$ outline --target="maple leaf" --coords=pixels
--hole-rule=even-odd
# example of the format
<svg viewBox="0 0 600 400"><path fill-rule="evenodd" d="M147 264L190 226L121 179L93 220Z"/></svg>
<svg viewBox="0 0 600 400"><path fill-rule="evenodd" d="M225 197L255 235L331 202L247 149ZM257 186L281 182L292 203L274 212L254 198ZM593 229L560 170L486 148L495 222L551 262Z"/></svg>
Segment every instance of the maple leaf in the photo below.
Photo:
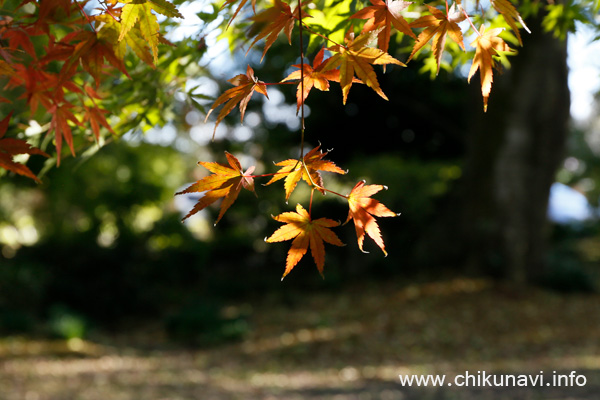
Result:
<svg viewBox="0 0 600 400"><path fill-rule="evenodd" d="M57 151L57 166L60 165L62 142L64 136L65 141L66 141L72 155L75 156L72 133L70 125L67 122L70 121L76 125L82 126L82 124L74 115L70 110L75 106L69 103L64 103L60 105L54 105L47 110L52 116L50 127L48 133L55 132L55 144Z"/></svg>
<svg viewBox="0 0 600 400"><path fill-rule="evenodd" d="M121 30L117 41L122 41L133 27L137 25L141 34L150 46L155 64L158 60L159 26L156 15L151 11L153 10L158 13L170 17L183 18L174 5L166 0L130 0L122 7L120 19Z"/></svg>
<svg viewBox="0 0 600 400"><path fill-rule="evenodd" d="M319 171L326 171L341 174L347 173L332 162L322 159L329 153L320 151L320 145L313 149L304 156L302 161L295 159L290 159L279 162L274 165L282 167L271 179L266 185L269 185L277 181L285 178L284 186L287 200L301 179L305 180L311 187L314 187L324 194L323 183L322 177Z"/></svg>
<svg viewBox="0 0 600 400"><path fill-rule="evenodd" d="M26 165L19 163L13 161L13 156L20 154L41 155L49 158L49 155L39 149L28 144L26 141L12 138L2 138L6 133L9 121L12 115L12 112L0 121L0 167L35 180L38 184L40 181L37 177Z"/></svg>
<svg viewBox="0 0 600 400"><path fill-rule="evenodd" d="M238 103L241 114L241 121L243 122L244 115L249 101L255 90L268 98L267 89L265 83L259 80L255 77L253 69L248 65L246 74L240 74L227 81L236 87L229 89L219 96L207 114L205 119L205 123L209 116L215 108L224 103L226 103L218 114L213 133L213 138L216 131L217 127L227 114L229 114Z"/></svg>
<svg viewBox="0 0 600 400"><path fill-rule="evenodd" d="M216 225L230 206L234 203L240 192L242 187L250 191L254 192L254 181L251 175L255 168L254 166L249 167L246 172L243 172L240 162L236 157L229 153L225 152L229 165L213 162L200 162L198 163L213 173L201 179L182 191L175 194L177 195L196 192L205 192L193 208L183 219L184 220L195 214L213 203L220 198L223 198L219 215L214 225Z"/></svg>
<svg viewBox="0 0 600 400"><path fill-rule="evenodd" d="M438 9L434 7L427 5L430 15L425 15L410 23L411 28L426 28L419 35L407 62L411 60L416 53L427 43L432 39L432 47L437 64L437 73L439 73L442 55L444 50L447 35L464 50L463 35L458 23L464 20L466 17L462 11L462 7L454 3L450 8L447 15Z"/></svg>
<svg viewBox="0 0 600 400"><path fill-rule="evenodd" d="M291 35L294 25L297 13L297 7L292 13L290 6L280 0L274 0L274 6L269 8L250 18L255 23L250 27L251 31L255 27L267 24L258 34L249 47L248 51L260 40L266 37L265 44L261 60L262 61L268 49L269 49L283 29L287 37L290 45L291 43ZM302 18L307 18L311 16L302 11Z"/></svg>
<svg viewBox="0 0 600 400"><path fill-rule="evenodd" d="M342 88L343 98L343 104L346 104L347 97L353 82L355 74L363 83L370 87L384 99L389 100L381 89L372 65L379 65L394 64L405 66L405 64L397 60L387 53L381 50L367 46L379 32L374 31L362 34L355 38L353 33L349 32L345 37L346 46L338 45L331 46L328 50L336 53L328 61L323 71L339 68L340 74L339 81Z"/></svg>
<svg viewBox="0 0 600 400"><path fill-rule="evenodd" d="M365 24L362 30L363 33L373 31L382 28L379 32L378 37L378 48L387 53L389 46L392 26L401 32L416 39L415 35L412 31L409 25L400 13L409 6L413 2L408 2L401 0L386 0L385 2L381 0L369 0L373 5L364 8L350 17L354 19L365 19L369 20Z"/></svg>
<svg viewBox="0 0 600 400"><path fill-rule="evenodd" d="M36 53L30 37L35 36L42 34L39 30L32 26L26 27L15 26L10 29L8 29L2 33L2 37L4 40L8 40L9 48L12 49L16 49L20 47L31 57L36 58Z"/></svg>
<svg viewBox="0 0 600 400"><path fill-rule="evenodd" d="M114 135L115 133L111 127L106 120L105 115L109 113L107 110L94 106L92 107L84 106L85 111L84 118L84 123L89 121L95 138L98 141L100 137L100 126L104 127L108 130Z"/></svg>
<svg viewBox="0 0 600 400"><path fill-rule="evenodd" d="M49 52L42 61L47 62L54 59L63 59L68 57L61 70L60 75L63 82L70 79L74 73L80 61L84 70L88 72L94 79L97 87L100 85L103 71L105 67L113 66L126 75L128 75L123 61L116 56L113 45L106 41L95 32L89 31L79 31L65 36L61 42L65 43L66 52L59 50L55 52ZM75 46L70 45L71 42L76 42Z"/></svg>
<svg viewBox="0 0 600 400"><path fill-rule="evenodd" d="M85 90L88 95L93 102L93 106L84 106L85 113L84 114L84 122L89 122L96 141L98 141L100 137L100 126L104 127L108 130L114 135L116 135L112 128L108 123L105 117L109 112L108 110L102 109L95 103L94 99L101 99L101 96L91 87L86 85Z"/></svg>
<svg viewBox="0 0 600 400"><path fill-rule="evenodd" d="M508 0L492 0L491 3L494 8L502 15L506 22L511 28L516 35L520 45L523 45L521 36L518 28L516 22L518 21L527 32L531 33L521 16L512 3Z"/></svg>
<svg viewBox="0 0 600 400"><path fill-rule="evenodd" d="M297 89L297 112L305 101L312 88L315 87L322 91L329 91L329 81L339 82L339 70L336 69L324 71L323 70L327 63L327 61L323 61L325 48L323 48L318 52L313 61L312 67L308 64L303 64L304 67L303 74L300 70L291 72L282 82L293 80L300 80L304 76L304 84L299 83ZM354 83L363 83L359 79L354 79ZM301 65L297 64L292 66L300 69Z"/></svg>
<svg viewBox="0 0 600 400"><path fill-rule="evenodd" d="M226 28L228 28L241 9L242 9L247 2L249 0L241 0L239 4L231 18L228 23ZM227 6L232 4L237 0L226 0L220 10L222 10ZM252 0L251 4L254 14L256 14L256 10L255 8L256 4L256 0Z"/></svg>
<svg viewBox="0 0 600 400"><path fill-rule="evenodd" d="M345 246L338 237L330 228L339 226L339 222L324 218L313 220L307 211L299 204L296 206L296 212L286 212L272 218L278 221L286 224L277 229L270 237L265 239L266 242L271 243L285 241L293 239L292 244L287 256L285 271L282 277L282 281L298 263L307 251L310 246L312 256L322 277L325 260L325 253L324 242L338 246Z"/></svg>
<svg viewBox="0 0 600 400"><path fill-rule="evenodd" d="M479 68L484 107L484 112L487 111L487 106L493 80L493 68L495 64L493 56L499 55L499 52L509 52L513 50L497 35L504 29L500 28L491 29L486 31L484 25L481 25L478 37L470 45L476 48L476 52L468 77L468 83Z"/></svg>
<svg viewBox="0 0 600 400"><path fill-rule="evenodd" d="M56 92L54 89L58 86L58 79L57 75L41 70L33 63L28 66L21 64L13 64L12 66L16 72L7 83L6 88L24 87L26 91L19 97L27 99L32 114L35 114L40 103L47 109L51 107L52 103L49 94L50 90Z"/></svg>
<svg viewBox="0 0 600 400"><path fill-rule="evenodd" d="M352 219L354 223L357 236L359 249L364 252L363 245L365 233L372 238L374 242L378 245L387 257L387 254L381 234L377 223L374 217L392 217L400 215L390 210L380 202L370 197L386 187L381 185L366 185L364 180L357 183L348 196L349 212L347 219L344 224L348 223Z"/></svg>

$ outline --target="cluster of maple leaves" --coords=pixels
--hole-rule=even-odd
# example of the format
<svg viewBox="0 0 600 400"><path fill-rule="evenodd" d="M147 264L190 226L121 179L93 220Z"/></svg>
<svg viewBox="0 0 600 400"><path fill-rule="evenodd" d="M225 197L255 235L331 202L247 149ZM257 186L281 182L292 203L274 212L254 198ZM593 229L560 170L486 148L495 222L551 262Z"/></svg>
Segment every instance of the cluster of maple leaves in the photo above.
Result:
<svg viewBox="0 0 600 400"><path fill-rule="evenodd" d="M300 43L301 63L293 66L297 69L279 83L297 82L297 110L301 110L312 88L328 92L331 81L340 83L344 105L353 83L365 84L383 98L388 100L377 79L373 65L406 65L387 53L393 29L415 40L408 62L429 42L439 71L446 42L448 37L464 50L463 33L459 23L468 20L477 37L471 44L476 49L468 80L479 70L484 106L486 111L493 78L494 57L512 50L499 35L502 29L486 29L483 23L478 31L458 0L450 6L446 0L446 12L427 4L426 11L409 23L401 13L413 3L400 0L370 0L371 4L355 13L350 19L366 19L360 34L356 37L352 28L345 36L343 45L313 30L305 21L311 16L309 10L304 10L307 3L298 1L298 5L293 11L287 2L280 0L273 0L273 6L256 14L256 0L252 0L254 16L250 18L259 29L248 50L264 38L263 58L282 31L291 45L293 28L298 24L300 39L303 31L323 37L331 46L324 47L315 55L312 64L305 63L301 38ZM265 185L284 179L285 196L287 200L299 181L303 180L312 188L309 210L298 204L295 212L285 212L273 218L285 224L266 239L268 243L292 240L283 277L287 275L310 249L319 272L323 273L325 255L324 242L338 246L343 244L331 229L340 224L327 218L312 219L313 191L330 192L348 200L349 212L346 223L352 220L355 226L359 248L362 252L365 235L370 236L387 256L385 246L375 217L392 217L397 215L372 197L385 187L380 185L366 185L364 181L359 181L347 196L324 188L320 171L344 174L343 170L330 161L324 160L325 154L316 147L305 155L274 164L281 167ZM217 223L236 199L242 187L254 191L253 166L244 173L239 162L233 155L226 153L229 165L199 162L212 173L179 193L201 192L202 196L184 220L221 198L223 199ZM216 119L214 130L235 107L239 106L242 122L250 98L256 92L268 97L267 84L256 77L253 69L249 65L245 73L228 80L234 87L227 90L217 98L205 119L218 107L223 105ZM493 0L491 4L516 34L521 44L517 21L527 29L516 9L509 0ZM228 27L248 1L240 0L229 22ZM233 5L237 0L227 0L224 6ZM304 138L304 120L301 127L302 143ZM423 29L417 36L412 29ZM325 51L332 55L325 59ZM377 47L371 45L376 39Z"/></svg>
<svg viewBox="0 0 600 400"><path fill-rule="evenodd" d="M75 155L72 127L89 128L95 139L99 139L101 126L115 135L106 118L108 111L102 108L98 91L101 82L113 73L129 76L123 59L129 50L154 69L158 59L159 43L171 45L161 34L157 14L173 19L184 17L169 0L102 0L91 15L83 11L87 1L65 0L23 0L11 15L0 15L0 78L6 81L3 89L18 92L33 117L41 107L49 119L47 134L53 135L58 166L64 139L71 154ZM234 86L218 96L206 116L206 121L216 108L222 106L216 118L214 131L230 112L239 107L242 122L251 96L257 92L268 98L267 85L297 83L297 108L301 115L301 149L304 142L304 104L312 88L328 92L331 82L339 82L344 105L353 84L365 84L387 100L375 73L374 65L406 65L388 53L391 39L395 31L415 41L407 62L429 43L439 71L448 37L465 51L463 30L472 30L477 38L470 44L476 49L468 80L479 70L484 108L487 108L497 57L512 50L499 35L502 29L486 29L482 23L478 30L459 0L445 4L445 11L431 5L417 5L419 17L409 22L403 15L413 3L400 0L375 0L348 18L365 21L358 36L351 27L341 44L319 32L306 22L311 18L310 2L298 0L294 10L287 1L273 0L273 6L256 12L256 0L252 0L251 31L255 33L248 51L263 40L263 59L282 31L291 45L293 29L298 26L300 64L294 65L297 69L279 82L268 84L258 79L251 67L228 81ZM397 215L372 197L385 187L358 182L347 196L326 189L320 172L344 174L344 170L326 159L319 146L299 157L277 163L279 171L259 177L271 177L266 186L283 179L286 201L302 179L312 190L308 211L299 204L294 212L285 212L273 218L285 224L267 238L267 242L292 241L285 268L284 278L310 249L319 271L323 272L325 255L324 242L341 247L342 242L331 229L340 224L329 218L312 219L313 192L332 193L346 200L350 209L345 224L352 220L356 230L359 249L363 250L364 237L369 236L387 254L375 217L391 217ZM242 188L254 192L254 167L243 170L237 158L226 152L228 164L199 162L212 173L179 193L201 192L201 198L184 219L222 199L217 223L237 198ZM26 165L14 161L14 155L23 154L49 156L46 152L29 144L23 139L5 137L13 112L0 120L0 167L39 180ZM528 30L511 0L491 0L491 6L503 17L522 45L518 24ZM311 63L305 62L302 32L320 37L328 44L318 51ZM226 0L221 11L233 10L228 26L247 4L248 0ZM56 36L52 28L59 24L66 33ZM32 41L37 37L44 37L43 50ZM11 100L0 96L0 102L11 104Z"/></svg>
<svg viewBox="0 0 600 400"><path fill-rule="evenodd" d="M300 71L294 71L280 82L298 81L297 100L299 110L313 87L328 92L330 81L340 82L344 105L353 83L364 83L387 101L386 96L380 87L373 65L406 65L387 53L393 29L413 39L415 43L407 63L429 42L439 71L446 42L448 37L465 50L463 31L458 23L468 20L477 37L471 44L476 50L468 77L469 81L479 69L480 73L484 110L486 110L493 80L493 68L497 65L494 57L513 51L499 35L503 28L486 29L483 23L478 30L458 0L450 6L446 0L446 12L427 4L422 16L408 23L401 13L414 3L401 0L369 0L372 4L352 15L349 19L367 19L360 34L357 38L352 29L347 32L343 45L314 31L305 21L310 15L308 11L291 10L290 5L281 0L273 0L273 6L250 17L257 27L263 26L250 45L248 51L261 39L265 39L262 58L283 31L291 45L293 29L297 21L300 29L322 37L332 45L320 50L314 58L312 64L293 65ZM249 65L245 75L239 75L228 81L236 87L226 91L216 100L206 117L217 107L225 103L216 120L215 129L238 104L242 122L247 104L252 95L256 91L268 97L265 83L257 79ZM522 41L517 22L529 31L514 5L508 0L494 0L490 3L496 11L501 14L521 45ZM229 26L248 0L241 0L229 22ZM333 55L324 60L324 50L328 51ZM413 31L414 28L423 28L417 37ZM233 4L237 0L227 0L223 7ZM376 37L377 47L371 46ZM298 2L304 7L308 2ZM256 5L253 0L252 7Z"/></svg>
<svg viewBox="0 0 600 400"><path fill-rule="evenodd" d="M50 118L48 136L53 134L56 151L56 164L60 164L63 139L71 153L75 155L72 126L83 128L87 123L95 139L99 139L101 126L115 134L106 117L107 111L100 106L98 100L102 99L97 90L101 82L109 76L112 69L129 76L123 60L128 47L142 60L153 67L158 59L158 43L168 43L161 35L156 13L169 17L184 18L168 0L107 0L99 2L100 7L96 9L94 15L89 15L84 11L85 1L61 0L43 1L25 0L9 15L0 15L0 77L8 78L3 90L20 93L19 98L25 100L31 116L35 116L40 106ZM0 141L0 167L39 181L35 174L25 165L14 161L14 156L20 154L37 154L49 157L45 152L28 144L24 139L6 138ZM0 137L5 136L12 112L0 123ZM58 26L69 32L58 39L53 28ZM47 42L42 50L33 44L39 37ZM0 102L20 105L0 95ZM75 115L82 115L81 120Z"/></svg>
<svg viewBox="0 0 600 400"><path fill-rule="evenodd" d="M271 176L266 186L284 178L285 196L287 200L296 187L299 181L303 180L312 187L313 192L317 190L324 194L329 192L347 199L349 206L349 212L345 223L353 220L361 252L365 236L370 236L387 256L385 246L375 217L393 217L397 215L371 196L383 189L382 185L365 185L365 181L359 181L347 196L325 189L320 171L342 174L346 173L334 163L323 158L329 153L322 152L319 145L300 159L290 159L279 162L274 165L281 167L276 173L259 176L264 177ZM310 212L312 208L312 192L311 205L308 212L298 203L295 212L285 212L273 218L285 224L265 240L269 243L292 240L292 245L288 253L285 270L282 279L295 267L310 247L311 252L320 273L323 274L325 259L324 242L338 246L343 246L342 242L330 228L340 225L339 222L326 218L313 219ZM178 194L199 192L203 194L191 211L185 216L184 220L202 210L219 199L223 198L216 224L237 198L242 188L254 192L254 166L250 167L244 172L238 159L230 153L225 152L229 165L215 162L198 162L212 173L196 182Z"/></svg>

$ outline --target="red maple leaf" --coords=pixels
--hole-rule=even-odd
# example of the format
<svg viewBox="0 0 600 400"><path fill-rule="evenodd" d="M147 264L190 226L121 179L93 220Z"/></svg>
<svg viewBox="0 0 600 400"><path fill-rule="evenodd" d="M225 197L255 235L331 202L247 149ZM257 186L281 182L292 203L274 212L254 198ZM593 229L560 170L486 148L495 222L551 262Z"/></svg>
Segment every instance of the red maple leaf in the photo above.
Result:
<svg viewBox="0 0 600 400"><path fill-rule="evenodd" d="M41 182L37 177L26 165L13 161L13 156L20 154L41 155L49 158L48 154L37 148L32 146L23 140L11 138L3 138L6 133L9 121L12 115L12 111L7 117L0 121L0 167L4 168L15 173L34 179L37 182Z"/></svg>
<svg viewBox="0 0 600 400"><path fill-rule="evenodd" d="M387 53L389 46L392 26L399 31L416 39L415 35L412 31L409 25L400 13L412 3L401 0L386 0L385 2L381 0L369 0L373 5L364 8L353 15L349 18L366 19L368 20L363 27L362 33L373 31L382 28L378 34L378 48Z"/></svg>

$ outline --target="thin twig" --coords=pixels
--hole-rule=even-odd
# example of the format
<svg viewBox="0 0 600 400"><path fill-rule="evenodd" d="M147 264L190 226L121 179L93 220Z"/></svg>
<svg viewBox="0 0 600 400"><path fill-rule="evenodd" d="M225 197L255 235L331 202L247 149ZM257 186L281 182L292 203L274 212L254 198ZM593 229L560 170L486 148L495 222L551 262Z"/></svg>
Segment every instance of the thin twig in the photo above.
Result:
<svg viewBox="0 0 600 400"><path fill-rule="evenodd" d="M298 0L298 10L299 32L300 56L300 65L301 77L300 81L301 95L301 131L300 158L302 159L304 156L304 147L305 125L304 102L304 63L303 40L303 33L302 29L303 25L302 18L302 4L301 0Z"/></svg>
<svg viewBox="0 0 600 400"><path fill-rule="evenodd" d="M74 2L76 3L81 13L86 19L92 29L95 34L96 32L96 30L92 23L92 22L87 14L83 9L79 3L78 1Z"/></svg>

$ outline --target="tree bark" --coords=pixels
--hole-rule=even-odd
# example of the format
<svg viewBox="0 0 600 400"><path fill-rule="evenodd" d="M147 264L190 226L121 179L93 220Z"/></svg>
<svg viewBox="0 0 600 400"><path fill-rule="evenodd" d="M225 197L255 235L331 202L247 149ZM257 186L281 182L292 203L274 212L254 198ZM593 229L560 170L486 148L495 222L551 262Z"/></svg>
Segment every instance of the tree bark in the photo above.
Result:
<svg viewBox="0 0 600 400"><path fill-rule="evenodd" d="M467 161L465 168L465 204L463 226L470 263L478 268L483 266L516 283L536 282L544 275L548 233L547 208L550 188L563 155L568 131L570 101L567 80L567 43L543 32L539 19L528 22L533 34L524 33L524 45L516 57L511 58L512 66L502 75L496 75L487 114L479 113L469 137ZM482 107L479 93L478 108Z"/></svg>

